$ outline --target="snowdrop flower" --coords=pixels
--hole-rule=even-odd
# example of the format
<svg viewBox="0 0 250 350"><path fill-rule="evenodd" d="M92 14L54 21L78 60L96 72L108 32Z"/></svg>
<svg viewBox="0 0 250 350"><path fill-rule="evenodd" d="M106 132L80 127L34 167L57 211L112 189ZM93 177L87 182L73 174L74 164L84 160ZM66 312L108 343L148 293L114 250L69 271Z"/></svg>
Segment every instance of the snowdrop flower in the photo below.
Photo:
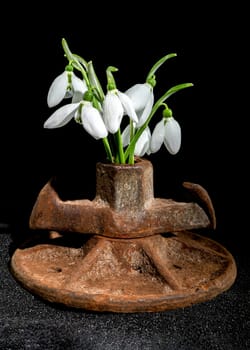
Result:
<svg viewBox="0 0 250 350"><path fill-rule="evenodd" d="M163 117L161 121L157 123L152 133L150 148L151 152L154 153L158 151L161 147L163 143L169 152L169 153L173 155L177 153L178 153L179 150L181 145L181 129L179 123L171 116L166 118Z"/></svg>
<svg viewBox="0 0 250 350"><path fill-rule="evenodd" d="M83 127L90 135L96 139L107 137L108 133L100 112L95 108L93 107L92 103L88 101L84 101L82 104L81 115L80 115Z"/></svg>
<svg viewBox="0 0 250 350"><path fill-rule="evenodd" d="M52 129L55 128L59 128L67 124L74 116L79 108L80 102L76 103L74 103L65 105L56 110L45 122L44 124L44 128Z"/></svg>
<svg viewBox="0 0 250 350"><path fill-rule="evenodd" d="M175 154L179 151L181 144L181 130L177 121L172 117L172 113L164 102L175 92L194 85L190 82L176 85L170 88L155 101L153 90L156 84L156 71L169 59L176 56L175 52L168 54L159 59L149 70L144 83L135 84L124 93L120 91L116 85L113 73L119 70L113 66L108 66L106 70L107 84L107 92L105 96L101 83L96 74L92 61L87 61L79 55L72 53L64 37L62 43L65 56L68 61L65 71L55 78L50 87L47 96L48 107L53 107L59 104L64 98L71 98L71 102L57 109L44 123L44 128L52 129L64 126L73 119L78 123L95 139L102 139L107 158L111 163L126 164L134 164L135 156L142 157L145 153L150 154L158 151L163 143L171 154ZM165 107L162 120L156 124L152 134L149 125L161 105ZM120 129L124 116L129 116L129 123L122 133ZM82 79L78 78L74 73L75 69L82 74Z"/></svg>
<svg viewBox="0 0 250 350"><path fill-rule="evenodd" d="M128 144L129 146L130 140L130 124L128 124L125 128L122 133L122 139L123 145L125 148Z"/></svg>
<svg viewBox="0 0 250 350"><path fill-rule="evenodd" d="M134 154L137 156L141 157L145 155L145 153L150 154L150 145L151 133L149 127L147 127L142 133L138 140L137 141L135 146L135 150Z"/></svg>
<svg viewBox="0 0 250 350"><path fill-rule="evenodd" d="M128 115L133 121L137 123L138 119L132 104L132 102L129 97L125 94L116 89L108 91L104 99L103 104L103 116L104 122L109 132L113 134L117 132L120 127L121 122L124 114Z"/></svg>
<svg viewBox="0 0 250 350"><path fill-rule="evenodd" d="M85 81L77 77L72 70L72 66L68 65L63 73L56 77L52 83L49 89L47 97L47 103L49 107L53 107L59 104L64 98L73 97L72 102L79 102L83 96L83 94L87 91L87 87Z"/></svg>
<svg viewBox="0 0 250 350"><path fill-rule="evenodd" d="M135 110L137 114L139 120L136 126L137 127L138 127L142 126L147 119L152 109L154 102L153 86L147 82L143 84L136 84L130 88L124 93L128 96L129 96L132 101Z"/></svg>
<svg viewBox="0 0 250 350"><path fill-rule="evenodd" d="M170 118L168 118L165 127L165 133L164 144L170 154L174 155L174 154L178 153L181 145L181 129L179 123L172 117Z"/></svg>
<svg viewBox="0 0 250 350"><path fill-rule="evenodd" d="M53 128L58 128L63 126L67 124L72 118L78 119L78 113L80 116L80 120L84 128L90 135L96 139L105 138L108 134L108 132L103 121L102 117L100 113L97 109L93 107L92 103L89 101L81 101L81 102L69 104L63 106L58 109L48 118L44 124L44 128L52 129Z"/></svg>
<svg viewBox="0 0 250 350"><path fill-rule="evenodd" d="M142 156L146 153L149 154L151 153L150 146L151 133L149 127L147 127L142 133L136 143L135 148L135 155L138 156ZM122 133L122 138L123 146L126 147L130 142L130 124L128 124L125 128Z"/></svg>

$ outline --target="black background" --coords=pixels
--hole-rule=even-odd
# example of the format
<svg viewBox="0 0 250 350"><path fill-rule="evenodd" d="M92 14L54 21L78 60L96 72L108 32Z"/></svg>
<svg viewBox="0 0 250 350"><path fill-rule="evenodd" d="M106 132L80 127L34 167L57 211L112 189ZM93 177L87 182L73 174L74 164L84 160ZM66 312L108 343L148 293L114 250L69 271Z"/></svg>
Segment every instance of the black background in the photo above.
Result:
<svg viewBox="0 0 250 350"><path fill-rule="evenodd" d="M1 237L0 256L1 260L0 337L4 349L24 349L28 348L55 349L196 349L249 349L249 321L248 176L249 63L248 48L249 44L248 11L239 1L222 4L217 1L173 1L140 3L122 2L31 3L5 3L0 24L1 66L1 96L0 141L1 166L0 175L0 227ZM48 89L53 79L63 71L66 63L61 45L63 36L67 39L72 51L93 62L97 73L104 87L106 83L105 70L110 64L120 69L115 76L118 87L122 92L136 83L144 82L149 69L161 57L174 51L178 55L164 64L157 73L157 84L154 91L157 98L173 85L191 81L195 86L179 92L169 98L167 102L182 127L182 147L177 155L171 156L164 147L157 153L149 156L154 168L154 180L155 196L164 198L182 195L182 181L197 182L208 191L214 205L217 219L217 230L206 233L225 246L235 257L238 271L236 283L230 290L211 301L189 308L160 313L127 315L68 310L48 304L27 292L13 280L7 266L14 249L27 232L29 216L39 191L52 176L59 175L67 198L93 198L95 194L95 164L105 156L101 141L96 141L83 131L82 127L72 122L60 129L43 130L43 123L52 113L46 102Z"/></svg>
<svg viewBox="0 0 250 350"><path fill-rule="evenodd" d="M238 242L238 237L245 238L246 194L248 190L247 181L247 168L248 160L246 136L248 108L244 107L247 78L246 54L247 48L245 10L239 3L218 8L214 3L195 4L191 2L166 2L163 7L156 3L140 6L136 10L131 3L122 4L118 3L58 6L53 11L50 6L40 5L12 9L6 12L9 25L2 28L2 70L1 75L2 85L0 141L1 146L0 219L5 224L27 224L30 211L38 193L52 175L61 175L70 196L79 196L93 198L95 193L95 162L103 160L104 152L101 141L96 141L83 131L81 127L73 122L60 129L48 130L43 129L43 124L53 111L48 108L46 100L48 89L53 79L63 71L66 63L61 45L61 38L66 38L72 51L93 62L104 89L106 84L105 70L110 64L120 69L115 76L118 87L122 92L137 82L144 82L147 74L152 65L165 54L174 52L178 55L164 64L157 73L156 98L160 97L168 88L178 83L192 82L195 86L176 93L167 101L182 129L182 148L176 156L170 156L164 147L157 153L150 156L154 169L155 195L162 197L176 196L183 181L195 182L202 185L210 195L216 211L218 224L218 234L230 236ZM20 11L21 16L13 16Z"/></svg>

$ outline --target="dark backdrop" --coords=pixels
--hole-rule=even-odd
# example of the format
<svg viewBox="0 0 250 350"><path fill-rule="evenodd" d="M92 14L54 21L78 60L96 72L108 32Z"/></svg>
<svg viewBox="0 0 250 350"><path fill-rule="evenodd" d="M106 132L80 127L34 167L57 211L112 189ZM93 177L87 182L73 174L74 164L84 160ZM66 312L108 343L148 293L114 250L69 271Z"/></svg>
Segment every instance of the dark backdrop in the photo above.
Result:
<svg viewBox="0 0 250 350"><path fill-rule="evenodd" d="M5 2L0 24L1 66L1 97L0 142L1 165L0 176L0 261L0 303L1 319L0 342L4 349L63 349L193 349L249 349L249 272L248 233L248 141L249 61L247 53L249 44L248 10L243 7L240 1L223 4L211 1L193 1L135 2L95 2L47 3L43 1L30 4ZM155 93L156 98L173 85L190 81L195 85L170 97L168 103L182 128L182 147L177 155L171 156L164 148L149 157L154 167L155 196L164 197L182 196L182 181L197 182L208 191L214 205L217 218L217 228L215 232L208 231L207 235L222 243L235 257L238 270L236 284L227 292L209 302L189 308L154 314L117 315L68 310L48 304L25 291L14 281L8 268L11 255L28 231L29 216L39 191L52 176L59 175L67 198L79 197L92 199L95 194L95 163L104 159L104 152L101 141L96 141L86 134L79 125L72 122L60 129L48 130L43 129L43 124L53 111L48 108L46 101L48 89L53 79L63 71L65 63L61 42L62 37L66 38L73 51L94 62L97 73L105 87L105 70L109 64L120 68L115 77L121 92L137 82L143 82L153 63L165 54L174 52L178 55L163 65L158 72Z"/></svg>
<svg viewBox="0 0 250 350"><path fill-rule="evenodd" d="M2 31L2 75L1 147L0 217L2 222L7 223L22 221L26 224L34 201L41 188L53 174L63 176L68 185L68 191L74 194L82 192L82 196L93 197L95 192L95 162L103 159L104 153L101 141L95 141L73 122L60 129L48 130L43 129L43 123L53 111L47 107L46 100L48 89L53 79L64 70L65 61L60 40L65 37L73 51L94 62L97 73L104 87L106 83L105 70L109 64L120 68L115 75L119 89L123 91L137 82L143 82L153 63L165 54L174 52L178 55L163 65L158 72L155 96L159 97L170 87L181 82L192 82L194 87L181 91L169 98L168 103L182 128L182 147L177 156L171 156L164 148L149 157L154 166L156 195L166 197L174 195L184 180L199 183L207 189L215 206L220 233L234 236L244 234L239 228L245 216L245 206L242 202L242 193L246 193L247 187L245 140L247 111L244 107L244 90L246 51L244 9L233 4L221 9L212 4L172 3L166 2L164 8L156 3L149 6L144 5L136 10L130 3L122 8L118 4L100 5L97 10L91 4L78 7L57 7L54 11L48 6L14 8L22 14L18 20L13 20L12 11L8 12L8 30L5 26Z"/></svg>

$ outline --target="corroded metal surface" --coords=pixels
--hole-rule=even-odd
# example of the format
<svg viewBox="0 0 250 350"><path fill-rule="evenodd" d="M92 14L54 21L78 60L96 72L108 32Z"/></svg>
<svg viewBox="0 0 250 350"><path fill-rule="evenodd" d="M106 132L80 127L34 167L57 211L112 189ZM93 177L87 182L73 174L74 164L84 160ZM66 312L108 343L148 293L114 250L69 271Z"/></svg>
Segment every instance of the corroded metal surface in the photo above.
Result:
<svg viewBox="0 0 250 350"><path fill-rule="evenodd" d="M209 239L196 234L192 230L216 227L216 219L212 202L206 190L200 185L186 182L182 185L192 194L193 202L178 202L171 199L155 198L153 190L153 170L151 162L139 158L134 166L97 163L96 172L96 196L92 201L87 199L64 201L59 198L52 180L47 183L39 194L30 217L30 228L38 231L40 236L16 250L11 259L11 269L14 276L25 288L51 302L60 303L68 306L98 311L129 312L161 311L190 305L210 299L228 289L233 283L236 277L236 264L230 253L221 245Z"/></svg>
<svg viewBox="0 0 250 350"><path fill-rule="evenodd" d="M88 237L84 243L82 234L77 237L63 236L54 233L52 238L37 240L17 249L12 257L11 266L13 274L28 290L51 302L58 303L71 307L97 311L127 312L147 312L162 311L180 307L184 307L211 299L229 288L235 280L236 274L236 268L234 260L230 253L219 244L209 239L187 231L183 231L169 235L157 235L135 239L116 239L97 236Z"/></svg>
<svg viewBox="0 0 250 350"><path fill-rule="evenodd" d="M151 162L144 160L139 160L135 166L97 163L96 196L93 201L87 199L68 201L62 201L54 189L52 180L47 183L41 191L34 206L30 219L30 228L35 229L46 229L59 231L76 232L84 234L89 233L103 235L108 237L131 238L141 237L163 232L202 228L214 226L214 217L212 222L205 210L195 202L177 202L171 199L154 198L153 189L153 171ZM213 211L212 203L205 189L198 185L188 183L192 190L198 188L196 192L203 201L209 212Z"/></svg>

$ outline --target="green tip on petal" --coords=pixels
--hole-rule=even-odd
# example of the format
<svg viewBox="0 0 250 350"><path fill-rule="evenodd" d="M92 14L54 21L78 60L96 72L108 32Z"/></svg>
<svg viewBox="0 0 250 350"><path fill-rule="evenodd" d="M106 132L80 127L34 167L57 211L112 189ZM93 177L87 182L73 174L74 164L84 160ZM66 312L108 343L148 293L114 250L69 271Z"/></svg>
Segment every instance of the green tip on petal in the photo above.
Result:
<svg viewBox="0 0 250 350"><path fill-rule="evenodd" d="M162 114L165 119L170 118L171 118L173 114L171 109L167 107L163 110Z"/></svg>
<svg viewBox="0 0 250 350"><path fill-rule="evenodd" d="M150 84L153 88L156 86L156 82L155 75L151 75L153 76L149 76L146 81L146 83Z"/></svg>
<svg viewBox="0 0 250 350"><path fill-rule="evenodd" d="M110 66L106 69L107 81L107 87L108 91L110 91L116 89L116 85L114 77L112 73L113 72L115 72L119 70L116 67Z"/></svg>
<svg viewBox="0 0 250 350"><path fill-rule="evenodd" d="M65 71L72 72L73 70L73 66L69 64L69 66L68 64L65 68Z"/></svg>
<svg viewBox="0 0 250 350"><path fill-rule="evenodd" d="M83 98L85 101L90 101L90 103L93 99L93 92L88 90L88 91L85 92Z"/></svg>

